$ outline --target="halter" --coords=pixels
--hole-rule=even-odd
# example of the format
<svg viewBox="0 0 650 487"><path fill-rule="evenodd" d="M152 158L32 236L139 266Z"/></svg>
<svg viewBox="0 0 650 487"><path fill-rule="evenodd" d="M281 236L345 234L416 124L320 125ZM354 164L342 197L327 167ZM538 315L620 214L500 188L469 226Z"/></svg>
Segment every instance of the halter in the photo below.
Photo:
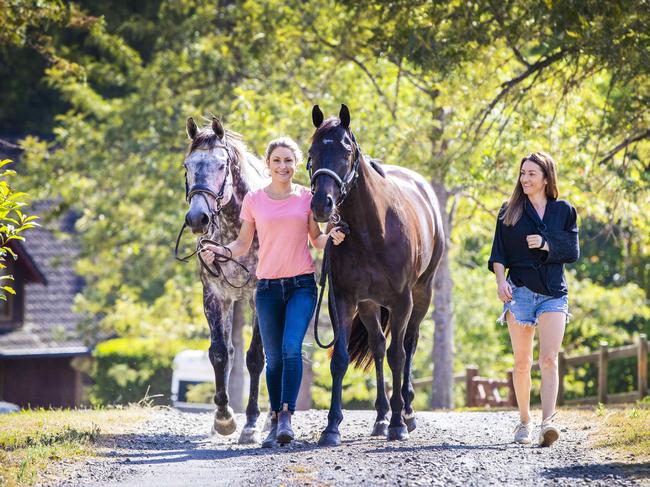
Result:
<svg viewBox="0 0 650 487"><path fill-rule="evenodd" d="M226 151L227 155L226 170L224 178L219 190L216 194L211 188L206 185L200 184L196 184L191 187L186 186L186 201L190 203L193 196L197 194L201 194L205 200L207 205L211 212L211 222L221 211L223 206L221 203L224 197L224 194L226 183L230 175L230 167L232 160L229 148L224 144L216 145L215 148L222 148ZM207 194L211 196L215 199L217 205L216 209L213 209L205 195Z"/></svg>
<svg viewBox="0 0 650 487"><path fill-rule="evenodd" d="M251 281L251 275L249 270L242 264L233 258L231 251L229 256L217 256L213 262L214 270L201 258L201 253L204 249L206 244L211 244L225 248L221 243L209 238L204 235L198 239L196 249L191 253L184 257L179 257L178 250L183 232L188 225L185 221L177 237L174 252L176 260L187 263L192 256L196 255L201 265L208 273L214 277L222 277L227 284L234 288L239 289L246 286ZM230 166L232 162L231 154L227 144L215 145L215 148L223 148L227 154L226 170L224 178L219 191L215 193L209 186L202 184L196 184L190 187L186 184L186 202L191 203L192 198L198 194L203 197L210 211L210 220L208 226L218 226L218 217L223 208L222 202L224 198L225 186L231 172ZM235 285L231 283L223 272L220 265L227 262L233 262L241 268L247 273L247 278L242 285ZM213 197L216 202L216 208L212 207L206 195Z"/></svg>
<svg viewBox="0 0 650 487"><path fill-rule="evenodd" d="M336 183L340 191L340 195L338 199L335 203L335 207L339 206L345 199L352 188L358 177L358 172L362 154L360 147L351 131L348 132L354 144L355 154L356 152L355 159L350 169L342 179L335 171L325 168L321 168L312 173L311 157L308 158L307 167L310 177L311 191L313 195L315 191L315 183L317 178L324 175L332 178Z"/></svg>

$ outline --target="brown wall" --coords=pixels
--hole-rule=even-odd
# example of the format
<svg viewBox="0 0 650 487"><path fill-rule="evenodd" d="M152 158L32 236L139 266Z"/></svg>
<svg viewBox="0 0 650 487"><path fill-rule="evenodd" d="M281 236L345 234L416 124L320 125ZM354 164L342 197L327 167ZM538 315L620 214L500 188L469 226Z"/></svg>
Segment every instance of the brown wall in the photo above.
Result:
<svg viewBox="0 0 650 487"><path fill-rule="evenodd" d="M73 407L78 406L81 395L81 386L80 373L72 368L70 364L72 357L64 357L62 358L19 358L13 359L0 358L0 399L17 404L22 407Z"/></svg>

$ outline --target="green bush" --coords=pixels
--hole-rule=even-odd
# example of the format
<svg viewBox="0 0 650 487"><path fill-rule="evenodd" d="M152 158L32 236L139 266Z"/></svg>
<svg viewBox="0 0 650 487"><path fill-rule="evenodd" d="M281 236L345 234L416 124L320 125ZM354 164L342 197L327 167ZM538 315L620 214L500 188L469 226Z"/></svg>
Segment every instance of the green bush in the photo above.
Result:
<svg viewBox="0 0 650 487"><path fill-rule="evenodd" d="M191 341L136 338L119 338L100 343L93 352L94 362L91 375L94 381L90 391L90 399L93 405L98 406L113 404L125 404L137 402L147 397L156 404L169 404L171 392L172 365L174 356L183 349L206 349L210 346L208 340L195 340Z"/></svg>

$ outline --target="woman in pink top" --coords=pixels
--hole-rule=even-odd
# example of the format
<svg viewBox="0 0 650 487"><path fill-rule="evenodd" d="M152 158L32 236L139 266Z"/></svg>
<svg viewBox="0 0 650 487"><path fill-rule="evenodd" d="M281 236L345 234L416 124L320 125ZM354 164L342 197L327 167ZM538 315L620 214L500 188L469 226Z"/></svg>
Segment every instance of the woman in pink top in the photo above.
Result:
<svg viewBox="0 0 650 487"><path fill-rule="evenodd" d="M302 161L302 154L296 143L287 137L273 140L268 146L265 155L265 162L271 177L270 185L247 194L243 201L240 217L242 225L237 239L226 246L229 251L210 245L204 252L203 256L207 263L212 262L215 254L232 253L232 257L238 257L248 252L256 231L259 242L259 260L256 273L258 280L256 296L256 310L266 357L266 378L272 413L272 429L261 446L267 447L290 442L294 436L291 426L291 416L294 410L302 376L302 343L316 305L316 285L314 275L314 263L308 248L308 239L317 249L323 249L331 236L336 246L344 240L344 234L336 228L324 235L310 212L311 194L309 189L293 183L292 179L297 166Z"/></svg>

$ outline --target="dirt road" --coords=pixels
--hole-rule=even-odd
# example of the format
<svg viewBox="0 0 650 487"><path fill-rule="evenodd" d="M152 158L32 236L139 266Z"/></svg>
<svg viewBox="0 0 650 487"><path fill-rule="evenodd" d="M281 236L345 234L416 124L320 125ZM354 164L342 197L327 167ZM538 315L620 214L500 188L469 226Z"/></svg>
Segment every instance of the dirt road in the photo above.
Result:
<svg viewBox="0 0 650 487"><path fill-rule="evenodd" d="M589 425L573 426L558 420L563 430L563 438L551 448L515 445L510 442L516 418L515 412L418 412L418 427L407 442L388 442L384 439L368 436L375 413L368 411L346 411L341 428L344 443L338 448L320 448L316 445L320 431L326 423L326 411L298 412L293 419L298 440L289 446L266 451L256 446L237 444L237 434L225 438L207 436L212 420L211 413L185 413L174 410L161 410L136 433L107 439L100 456L88 462L86 466L60 485L107 486L139 486L326 485L509 485L603 485L637 485L631 476L634 472L609 458L607 454L588 446Z"/></svg>

